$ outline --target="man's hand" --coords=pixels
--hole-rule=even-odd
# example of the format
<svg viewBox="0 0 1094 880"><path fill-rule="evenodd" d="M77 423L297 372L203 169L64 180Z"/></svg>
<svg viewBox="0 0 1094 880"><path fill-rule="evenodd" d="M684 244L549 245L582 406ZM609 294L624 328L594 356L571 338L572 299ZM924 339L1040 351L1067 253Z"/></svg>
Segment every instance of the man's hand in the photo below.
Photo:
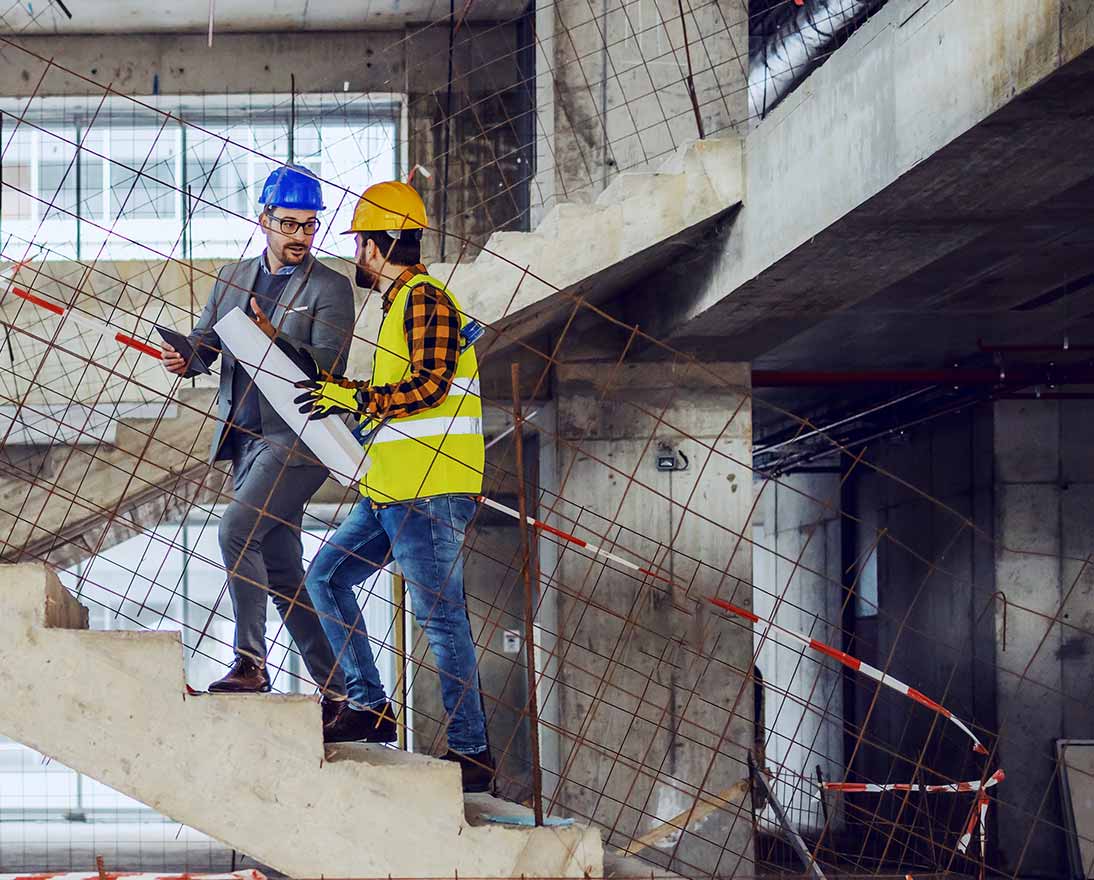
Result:
<svg viewBox="0 0 1094 880"><path fill-rule="evenodd" d="M253 321L260 330L271 340L275 339L277 335L276 330L269 319L259 305L255 297L252 296L250 300L251 306L254 313Z"/></svg>
<svg viewBox="0 0 1094 880"><path fill-rule="evenodd" d="M162 361L165 368L168 372L178 376L184 376L187 369L187 364L184 358L169 343L162 343L163 355Z"/></svg>
<svg viewBox="0 0 1094 880"><path fill-rule="evenodd" d="M315 380L307 380L295 383L295 387L307 390L293 400L300 405L299 412L309 415L309 420L321 419L333 413L342 413L356 415L360 414L356 388L343 385L332 376L331 381Z"/></svg>

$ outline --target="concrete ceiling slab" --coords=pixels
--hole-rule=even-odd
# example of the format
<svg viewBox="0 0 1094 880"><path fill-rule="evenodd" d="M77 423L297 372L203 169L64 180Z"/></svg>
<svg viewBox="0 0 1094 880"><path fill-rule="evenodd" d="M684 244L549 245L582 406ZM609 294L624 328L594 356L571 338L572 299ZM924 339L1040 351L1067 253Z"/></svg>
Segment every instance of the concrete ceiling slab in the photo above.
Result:
<svg viewBox="0 0 1094 880"><path fill-rule="evenodd" d="M1071 326L1094 314L1094 171L1094 49L1064 67L987 118L693 320L669 333L672 344L705 357L724 357L726 348L752 361L757 369L861 369L922 366L939 367L976 351L978 338L997 343L1060 342Z"/></svg>
<svg viewBox="0 0 1094 880"><path fill-rule="evenodd" d="M409 23L441 20L449 15L449 0L268 0L258 3L242 0L177 0L171 3L150 3L143 0L44 0L32 3L23 1L11 5L0 14L0 34L79 34L112 33L203 32L208 29L211 4L214 11L214 32L265 32L311 30L322 31L353 29L395 29ZM458 16L465 10L468 20L505 20L519 15L525 4L522 0L477 0L472 5L460 0L455 7ZM71 19L65 14L64 7L71 13Z"/></svg>

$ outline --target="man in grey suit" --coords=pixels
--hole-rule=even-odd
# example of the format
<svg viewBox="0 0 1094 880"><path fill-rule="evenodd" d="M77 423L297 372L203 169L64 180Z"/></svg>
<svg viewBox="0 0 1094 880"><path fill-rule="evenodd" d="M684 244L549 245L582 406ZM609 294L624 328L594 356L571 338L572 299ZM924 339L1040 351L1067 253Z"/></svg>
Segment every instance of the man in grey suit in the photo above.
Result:
<svg viewBox="0 0 1094 880"><path fill-rule="evenodd" d="M221 355L218 424L213 440L211 461L231 460L235 495L221 518L218 535L236 618L235 661L227 675L209 685L209 691L240 693L269 691L271 679L265 667L267 595L271 596L311 675L324 693L324 721L333 719L345 698L344 681L304 585L301 528L304 506L326 479L327 472L274 410L228 350L223 350L213 325L237 305L273 340L280 338L309 353L321 370L343 373L352 337L355 313L352 289L347 278L319 263L309 252L323 206L319 181L307 169L288 165L273 172L264 186L259 224L268 242L264 254L221 268L209 300L188 340L207 365ZM187 378L199 372L169 345L164 345L166 370Z"/></svg>

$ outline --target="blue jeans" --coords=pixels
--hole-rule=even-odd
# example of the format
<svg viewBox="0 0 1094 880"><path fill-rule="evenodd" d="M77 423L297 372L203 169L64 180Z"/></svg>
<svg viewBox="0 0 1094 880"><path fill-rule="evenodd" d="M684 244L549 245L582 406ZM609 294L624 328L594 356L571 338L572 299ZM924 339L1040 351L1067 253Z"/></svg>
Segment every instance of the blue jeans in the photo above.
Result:
<svg viewBox="0 0 1094 880"><path fill-rule="evenodd" d="M359 706L376 706L387 699L376 667L364 621L352 590L394 559L398 563L406 583L416 619L427 637L439 670L442 700L449 719L448 740L451 750L471 755L487 749L485 721L480 694L476 654L466 609L462 548L466 525L475 512L476 502L470 495L445 495L376 507L363 498L317 554L306 575L307 588L343 672L349 699Z"/></svg>

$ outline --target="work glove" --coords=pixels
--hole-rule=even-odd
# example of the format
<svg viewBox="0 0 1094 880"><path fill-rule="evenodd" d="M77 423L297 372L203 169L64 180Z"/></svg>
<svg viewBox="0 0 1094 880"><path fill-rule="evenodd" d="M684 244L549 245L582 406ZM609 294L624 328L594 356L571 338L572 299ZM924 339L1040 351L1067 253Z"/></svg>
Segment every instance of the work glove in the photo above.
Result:
<svg viewBox="0 0 1094 880"><path fill-rule="evenodd" d="M308 414L310 421L324 418L333 413L359 415L364 408L358 399L358 387L344 379L328 376L327 379L311 379L295 383L295 387L306 390L294 399L294 403L300 404L299 413Z"/></svg>
<svg viewBox="0 0 1094 880"><path fill-rule="evenodd" d="M283 337L278 336L273 340L275 345L297 366L312 380L319 378L320 372L310 352L294 346Z"/></svg>

